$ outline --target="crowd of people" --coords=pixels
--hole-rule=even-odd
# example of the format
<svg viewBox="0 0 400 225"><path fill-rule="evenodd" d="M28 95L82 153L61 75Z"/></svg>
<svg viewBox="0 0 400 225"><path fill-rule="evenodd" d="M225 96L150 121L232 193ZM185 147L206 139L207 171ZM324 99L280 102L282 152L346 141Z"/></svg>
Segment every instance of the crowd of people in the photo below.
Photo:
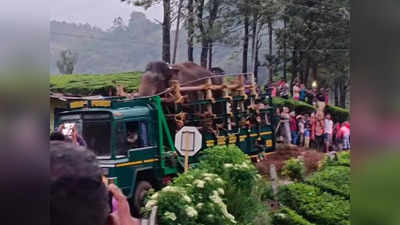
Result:
<svg viewBox="0 0 400 225"><path fill-rule="evenodd" d="M287 99L291 96L296 100L306 102L309 104L316 106L318 102L323 102L327 105L329 102L329 89L321 88L318 90L315 86L310 90L306 88L305 84L300 82L299 80L294 80L292 88L291 90L289 86L289 85L285 79L281 79L279 84L270 83L265 86L266 92L272 97L281 97ZM292 89L292 95L291 92Z"/></svg>
<svg viewBox="0 0 400 225"><path fill-rule="evenodd" d="M279 118L280 122L278 126L277 139L282 142L295 145L302 146L306 148L313 148L323 152L327 152L331 150L337 151L350 149L350 123L346 121L342 123L333 121L330 114L323 115L325 114L320 111L314 112L310 114L296 114L293 110L291 113L288 107L284 107L281 109L277 108L276 114Z"/></svg>

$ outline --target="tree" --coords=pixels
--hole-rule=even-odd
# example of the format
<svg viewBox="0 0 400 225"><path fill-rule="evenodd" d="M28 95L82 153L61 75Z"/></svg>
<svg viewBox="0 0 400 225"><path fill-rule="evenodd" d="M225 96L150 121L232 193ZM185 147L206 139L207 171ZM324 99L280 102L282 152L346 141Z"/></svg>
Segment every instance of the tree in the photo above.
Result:
<svg viewBox="0 0 400 225"><path fill-rule="evenodd" d="M188 61L194 62L193 53L194 33L195 32L194 23L194 14L193 16L194 11L193 6L193 1L195 0L188 0L187 8L188 16L187 29L188 37L187 41L188 45Z"/></svg>
<svg viewBox="0 0 400 225"><path fill-rule="evenodd" d="M171 42L170 38L171 24L171 0L162 0L163 5L163 20L161 24L162 26L162 60L165 62L170 63L171 61ZM144 7L146 10L156 4L160 4L161 0L121 0L122 2L133 3L134 5Z"/></svg>
<svg viewBox="0 0 400 225"><path fill-rule="evenodd" d="M339 75L346 80L345 76L343 76L345 69L349 64L349 57L348 52L350 45L350 20L349 16L350 0L340 0L340 1L326 0L315 1L303 0L291 1L280 1L283 6L281 20L285 22L283 27L276 29L277 44L280 49L291 51L291 58L286 59L290 62L291 83L297 78L307 85L310 81L310 73L313 80L317 80L321 87L331 87L337 84L343 91L347 92L346 85L341 85L341 81L337 80Z"/></svg>
<svg viewBox="0 0 400 225"><path fill-rule="evenodd" d="M60 58L61 59L57 60L57 67L60 73L63 74L72 74L75 66L78 60L78 54L72 52L72 51L68 49L60 52Z"/></svg>

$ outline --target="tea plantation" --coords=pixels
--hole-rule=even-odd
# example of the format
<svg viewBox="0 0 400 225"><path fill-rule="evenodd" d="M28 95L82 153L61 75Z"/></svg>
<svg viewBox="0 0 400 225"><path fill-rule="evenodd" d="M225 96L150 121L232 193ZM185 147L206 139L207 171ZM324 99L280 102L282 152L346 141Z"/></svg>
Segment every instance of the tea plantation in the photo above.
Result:
<svg viewBox="0 0 400 225"><path fill-rule="evenodd" d="M318 225L350 225L350 152L343 152L338 154L339 161L325 160L324 165L321 170L313 174L302 182L287 185L280 188L278 197L281 207L279 211L272 213L272 223L275 225L309 225L313 224Z"/></svg>

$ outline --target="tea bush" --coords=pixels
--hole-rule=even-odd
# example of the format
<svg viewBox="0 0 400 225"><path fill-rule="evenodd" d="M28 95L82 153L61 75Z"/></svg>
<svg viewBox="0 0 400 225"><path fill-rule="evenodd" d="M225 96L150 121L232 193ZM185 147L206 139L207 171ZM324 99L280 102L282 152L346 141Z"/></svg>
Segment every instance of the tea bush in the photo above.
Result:
<svg viewBox="0 0 400 225"><path fill-rule="evenodd" d="M282 169L282 175L284 176L288 176L291 180L296 181L304 181L305 171L304 161L301 159L292 158L284 162L284 165Z"/></svg>
<svg viewBox="0 0 400 225"><path fill-rule="evenodd" d="M272 214L272 224L275 225L314 225L314 224L308 221L294 211L286 207L282 207L279 211Z"/></svg>
<svg viewBox="0 0 400 225"><path fill-rule="evenodd" d="M115 92L115 85L118 84L124 86L126 92L130 92L137 91L140 83L142 72L125 72L127 73L109 74L78 74L58 75L54 75L50 76L50 91L58 93L66 93L85 96L86 95L108 95L109 88Z"/></svg>
<svg viewBox="0 0 400 225"><path fill-rule="evenodd" d="M320 188L331 193L336 194L342 195L348 199L350 198L350 168L342 166L333 166L325 168L321 171L317 172L307 179L306 182L310 184Z"/></svg>
<svg viewBox="0 0 400 225"><path fill-rule="evenodd" d="M345 166L350 167L351 160L350 157L350 151L343 151L337 153L337 160L335 159L331 159L327 156L325 156L325 158L323 162L322 168L325 168L331 166Z"/></svg>
<svg viewBox="0 0 400 225"><path fill-rule="evenodd" d="M322 191L316 187L301 183L297 183L282 187L279 192L279 198L280 202L294 210L312 223L328 225L350 225L350 202L346 200L342 197L337 195L333 195Z"/></svg>

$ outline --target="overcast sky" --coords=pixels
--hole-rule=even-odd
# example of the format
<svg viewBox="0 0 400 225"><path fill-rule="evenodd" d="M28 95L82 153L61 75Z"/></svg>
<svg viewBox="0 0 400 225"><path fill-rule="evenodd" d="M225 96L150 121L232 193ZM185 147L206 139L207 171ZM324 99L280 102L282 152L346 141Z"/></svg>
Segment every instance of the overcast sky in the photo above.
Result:
<svg viewBox="0 0 400 225"><path fill-rule="evenodd" d="M132 11L140 11L145 13L148 18L152 20L156 19L161 21L162 17L162 6L158 5L151 8L146 11L143 8L137 7L123 3L119 0L57 0L55 1L51 1L52 6L51 11L51 20L74 22L81 23L89 23L90 25L94 25L104 29L108 28L112 25L112 21L116 18L120 16L127 22Z"/></svg>

